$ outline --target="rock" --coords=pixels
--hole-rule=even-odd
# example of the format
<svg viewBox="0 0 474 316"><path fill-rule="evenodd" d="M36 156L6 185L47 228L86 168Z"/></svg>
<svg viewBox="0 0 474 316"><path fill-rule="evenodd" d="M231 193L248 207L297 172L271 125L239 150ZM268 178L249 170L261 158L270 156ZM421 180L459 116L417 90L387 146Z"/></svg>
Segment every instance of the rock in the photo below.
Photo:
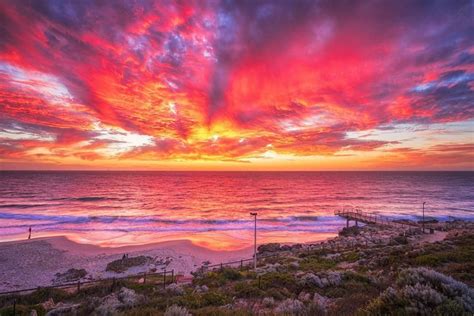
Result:
<svg viewBox="0 0 474 316"><path fill-rule="evenodd" d="M276 313L286 315L304 315L306 310L304 304L300 301L296 299L287 299L283 301L282 301L275 310Z"/></svg>
<svg viewBox="0 0 474 316"><path fill-rule="evenodd" d="M106 271L110 271L118 273L122 273L129 269L129 268L137 266L142 266L147 264L153 260L153 258L146 256L138 256L136 257L124 257L121 259L116 260L111 262L107 264L106 269Z"/></svg>
<svg viewBox="0 0 474 316"><path fill-rule="evenodd" d="M295 244L291 246L292 248L292 250L299 250L303 248L302 244Z"/></svg>
<svg viewBox="0 0 474 316"><path fill-rule="evenodd" d="M61 316L72 315L76 314L77 310L80 306L80 304L72 304L58 303L55 308L49 311L46 315L47 316Z"/></svg>
<svg viewBox="0 0 474 316"><path fill-rule="evenodd" d="M329 284L333 286L337 286L341 284L342 281L341 274L337 272L331 271L329 273L328 271L327 277Z"/></svg>
<svg viewBox="0 0 474 316"><path fill-rule="evenodd" d="M265 307L273 307L275 305L275 301L273 297L265 297L262 301L262 305Z"/></svg>
<svg viewBox="0 0 474 316"><path fill-rule="evenodd" d="M283 251L288 251L292 250L292 247L289 245L285 245L281 246L280 250Z"/></svg>
<svg viewBox="0 0 474 316"><path fill-rule="evenodd" d="M122 307L130 307L134 306L138 304L144 300L144 296L136 294L136 291L123 287L122 287L118 293L113 293L103 298L99 306L95 310L97 314L102 315L108 315L116 313L117 310Z"/></svg>
<svg viewBox="0 0 474 316"><path fill-rule="evenodd" d="M204 293L209 291L209 288L205 285L199 286L199 285L195 287L194 292L199 293Z"/></svg>
<svg viewBox="0 0 474 316"><path fill-rule="evenodd" d="M192 314L190 314L186 308L175 305L171 305L173 306L167 307L169 308L165 311L164 316L192 316Z"/></svg>
<svg viewBox="0 0 474 316"><path fill-rule="evenodd" d="M279 243L270 243L268 244L264 244L259 246L258 249L258 253L273 252L275 252L280 251L280 247L281 248Z"/></svg>
<svg viewBox="0 0 474 316"><path fill-rule="evenodd" d="M126 306L133 306L140 302L143 298L143 296L138 294L133 290L124 287L123 286L119 292L118 292L117 296L121 303Z"/></svg>
<svg viewBox="0 0 474 316"><path fill-rule="evenodd" d="M55 304L52 298L49 298L47 301L40 304L45 310L49 310L53 308L54 308Z"/></svg>
<svg viewBox="0 0 474 316"><path fill-rule="evenodd" d="M166 287L166 288L169 293L176 295L183 295L185 292L183 288L178 285L174 283L171 284Z"/></svg>
<svg viewBox="0 0 474 316"><path fill-rule="evenodd" d="M296 261L292 262L291 262L289 266L290 266L290 268L294 269L298 269L300 266L300 264Z"/></svg>
<svg viewBox="0 0 474 316"><path fill-rule="evenodd" d="M306 302L310 301L311 297L311 294L309 293L307 293L303 291L298 295L298 300L303 301L301 302Z"/></svg>
<svg viewBox="0 0 474 316"><path fill-rule="evenodd" d="M330 284L327 278L323 278L319 279L321 280L321 284L322 286L320 287L327 287L329 284L330 286Z"/></svg>
<svg viewBox="0 0 474 316"><path fill-rule="evenodd" d="M34 308L32 311L31 309L29 316L38 316L37 312Z"/></svg>
<svg viewBox="0 0 474 316"><path fill-rule="evenodd" d="M78 269L72 268L63 273L57 273L55 274L55 278L53 281L54 284L58 284L70 282L79 280L83 278L87 275L87 271L84 269Z"/></svg>
<svg viewBox="0 0 474 316"><path fill-rule="evenodd" d="M115 293L108 295L103 298L101 303L100 304L95 310L96 314L101 315L110 315L116 313L117 309L121 306L121 302L120 302Z"/></svg>
<svg viewBox="0 0 474 316"><path fill-rule="evenodd" d="M313 302L312 300L313 305L320 313L321 314L326 314L327 312L328 307L329 303L330 302L328 298L317 293L315 293L313 297Z"/></svg>

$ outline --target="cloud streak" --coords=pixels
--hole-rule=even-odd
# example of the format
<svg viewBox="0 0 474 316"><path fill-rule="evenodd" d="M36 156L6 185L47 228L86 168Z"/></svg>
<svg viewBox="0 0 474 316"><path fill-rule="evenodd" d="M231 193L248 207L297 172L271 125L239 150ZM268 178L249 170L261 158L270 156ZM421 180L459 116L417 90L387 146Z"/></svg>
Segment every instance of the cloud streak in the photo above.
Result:
<svg viewBox="0 0 474 316"><path fill-rule="evenodd" d="M388 165L383 160L387 152L397 152L394 164L421 166L429 162L433 168L473 168L471 156L453 148L472 145L464 140L470 128L452 132L443 140L420 139L424 146L409 146L401 139L369 139L349 137L366 131L398 129L407 125L433 125L463 122L471 127L474 119L474 27L472 23L472 1L419 1L382 3L375 1L144 1L104 3L92 1L3 1L0 5L0 157L5 168L26 165L58 164L64 166L105 167L142 165L146 162L168 163L204 161L213 162L261 162L270 166L272 161L287 160L308 162L308 157L321 157L339 167L341 157L360 157L354 168L364 167L364 157L374 157L373 169ZM421 150L436 148L432 156L421 155ZM344 169L351 167L351 159L347 158ZM319 160L315 159L312 168L318 168Z"/></svg>

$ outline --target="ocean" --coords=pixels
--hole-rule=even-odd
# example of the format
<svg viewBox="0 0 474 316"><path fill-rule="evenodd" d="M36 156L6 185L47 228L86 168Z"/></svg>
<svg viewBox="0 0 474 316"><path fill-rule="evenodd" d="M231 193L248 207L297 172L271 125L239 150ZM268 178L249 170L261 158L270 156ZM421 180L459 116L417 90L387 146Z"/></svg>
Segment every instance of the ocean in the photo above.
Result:
<svg viewBox="0 0 474 316"><path fill-rule="evenodd" d="M457 218L474 219L474 172L144 172L134 172L50 171L46 172L18 171L1 171L0 176L0 241L27 239L28 228L32 227L32 237L64 235L77 242L90 243L106 246L116 246L182 239L188 239L199 245L216 249L236 249L250 246L253 241L253 219L248 212L258 212L258 242L309 242L324 239L335 235L339 229L345 225L345 221L334 215L334 211L347 206L359 207L363 210L395 218L419 219L422 214L422 202L426 202L425 213L427 218L446 220Z"/></svg>

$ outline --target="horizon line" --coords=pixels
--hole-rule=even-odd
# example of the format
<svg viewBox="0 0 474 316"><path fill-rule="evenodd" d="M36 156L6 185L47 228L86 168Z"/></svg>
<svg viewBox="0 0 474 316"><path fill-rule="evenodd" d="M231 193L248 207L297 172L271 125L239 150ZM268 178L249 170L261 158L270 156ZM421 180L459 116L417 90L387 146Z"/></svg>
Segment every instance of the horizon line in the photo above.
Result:
<svg viewBox="0 0 474 316"><path fill-rule="evenodd" d="M294 172L474 172L474 169L469 170L447 169L425 169L427 170L420 169L406 170L384 169L379 170L375 169L361 170L350 169L340 170L316 170L318 169L310 170L210 170L212 169L204 170L190 170L176 169L172 170L154 169L0 169L0 172L71 172L215 172L217 173L234 172L273 172L289 173Z"/></svg>

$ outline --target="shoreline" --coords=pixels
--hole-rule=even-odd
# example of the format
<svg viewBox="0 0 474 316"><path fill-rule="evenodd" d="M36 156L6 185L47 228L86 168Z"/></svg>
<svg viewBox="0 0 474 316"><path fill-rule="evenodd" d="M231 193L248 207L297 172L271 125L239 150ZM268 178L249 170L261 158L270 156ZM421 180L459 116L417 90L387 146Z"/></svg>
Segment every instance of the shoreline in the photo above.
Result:
<svg viewBox="0 0 474 316"><path fill-rule="evenodd" d="M253 246L237 250L215 250L198 245L189 240L174 240L138 245L111 247L79 243L69 239L65 236L54 236L34 238L29 240L6 241L0 243L0 263L2 267L0 274L0 291L11 291L19 289L53 285L58 281L58 274L67 274L68 269L85 270L85 275L79 279L84 280L93 280L134 275L146 272L160 272L164 270L174 270L176 274L187 276L204 266L248 259L253 257ZM343 229L336 236L314 241L310 241L303 243L265 243L259 244L259 254L275 251L301 249L306 250L330 248L337 248L351 245L357 247L366 247L375 244L389 244L400 232L396 229L380 226L364 225L369 234L354 236L342 236ZM131 258L140 257L146 257L145 263L129 267L122 272L106 271L107 265L112 262L120 259L126 255ZM413 243L431 243L443 240L447 234L438 230L435 234L417 235L408 238ZM468 223L471 221L459 221L459 223ZM440 228L446 223L439 223Z"/></svg>

